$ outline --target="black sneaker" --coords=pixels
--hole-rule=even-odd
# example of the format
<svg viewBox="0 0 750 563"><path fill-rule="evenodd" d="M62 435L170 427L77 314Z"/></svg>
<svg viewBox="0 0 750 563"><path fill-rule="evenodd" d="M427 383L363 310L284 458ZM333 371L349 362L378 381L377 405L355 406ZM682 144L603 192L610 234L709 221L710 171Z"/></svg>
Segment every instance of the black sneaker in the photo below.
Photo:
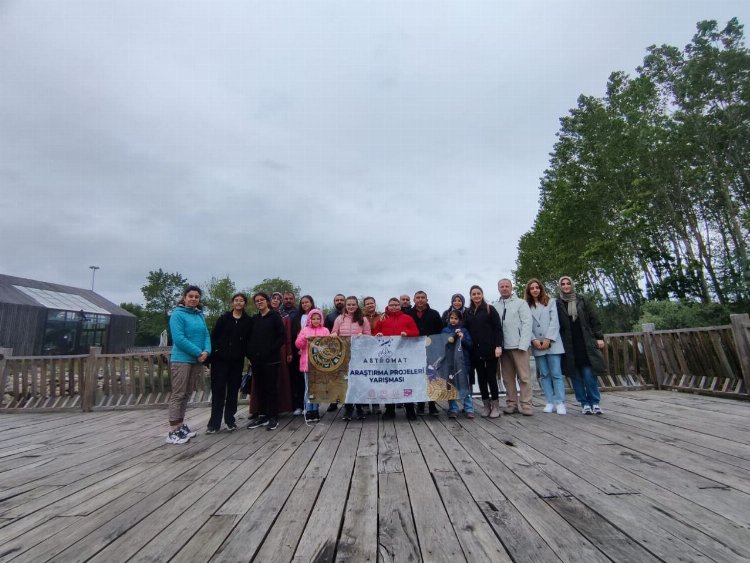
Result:
<svg viewBox="0 0 750 563"><path fill-rule="evenodd" d="M277 419L273 418L268 421L266 425L266 429L267 431L271 431L277 428L278 427L278 423Z"/></svg>
<svg viewBox="0 0 750 563"><path fill-rule="evenodd" d="M235 422L231 422L233 423L228 423L227 426L228 431L232 432L236 430L237 430L237 426Z"/></svg>
<svg viewBox="0 0 750 563"><path fill-rule="evenodd" d="M214 427L208 426L205 433L208 435L215 434L220 430Z"/></svg>
<svg viewBox="0 0 750 563"><path fill-rule="evenodd" d="M425 412L424 403L417 403L416 410L416 414L422 416L426 413Z"/></svg>
<svg viewBox="0 0 750 563"><path fill-rule="evenodd" d="M358 421L359 420L364 420L367 418L363 409L358 409L356 413Z"/></svg>
<svg viewBox="0 0 750 563"><path fill-rule="evenodd" d="M417 418L418 411L415 412L415 409L413 404L409 404L405 406L407 420L416 420Z"/></svg>
<svg viewBox="0 0 750 563"><path fill-rule="evenodd" d="M332 412L338 410L338 403L332 403L328 405L327 412Z"/></svg>
<svg viewBox="0 0 750 563"><path fill-rule="evenodd" d="M434 402L430 402L428 406L429 414L433 416L438 416L439 412Z"/></svg>
<svg viewBox="0 0 750 563"><path fill-rule="evenodd" d="M352 419L353 413L352 411L347 409L343 415L342 418L344 421L351 421Z"/></svg>
<svg viewBox="0 0 750 563"><path fill-rule="evenodd" d="M266 426L269 424L269 420L265 417L259 417L255 420L250 422L247 426L248 429L252 429L257 428L262 426Z"/></svg>

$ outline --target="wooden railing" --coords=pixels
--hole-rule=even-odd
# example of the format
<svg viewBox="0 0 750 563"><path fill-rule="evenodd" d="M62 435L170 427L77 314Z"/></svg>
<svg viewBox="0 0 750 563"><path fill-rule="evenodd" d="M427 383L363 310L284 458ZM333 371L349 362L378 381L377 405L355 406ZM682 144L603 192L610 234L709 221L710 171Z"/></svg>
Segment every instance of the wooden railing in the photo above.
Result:
<svg viewBox="0 0 750 563"><path fill-rule="evenodd" d="M129 354L100 354L98 348L92 348L91 354L74 356L12 357L5 356L0 361L1 388L3 393L0 405L1 410L74 409L89 411L99 408L161 406L168 402L170 391L169 350ZM209 371L205 369L189 399L190 404L210 404L211 398Z"/></svg>
<svg viewBox="0 0 750 563"><path fill-rule="evenodd" d="M750 386L750 319L745 315L732 315L732 325L692 329L655 331L652 326L644 325L644 332L609 334L605 336L606 346L604 352L607 371L598 379L603 390L644 389L654 388L678 390L730 397L748 398ZM0 410L79 409L86 411L103 408L161 406L166 404L170 395L169 349L127 354L101 354L99 348L92 348L91 354L72 356L13 357L10 350L0 348ZM210 373L205 369L189 400L190 404L211 404Z"/></svg>

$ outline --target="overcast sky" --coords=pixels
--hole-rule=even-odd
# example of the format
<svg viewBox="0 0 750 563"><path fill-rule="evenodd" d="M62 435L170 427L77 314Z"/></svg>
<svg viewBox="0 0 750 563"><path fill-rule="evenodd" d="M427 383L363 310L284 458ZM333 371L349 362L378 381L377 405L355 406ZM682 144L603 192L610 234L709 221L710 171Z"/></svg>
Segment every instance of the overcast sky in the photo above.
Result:
<svg viewBox="0 0 750 563"><path fill-rule="evenodd" d="M446 309L451 294L478 282L492 301L497 297L496 281L514 269L519 239L531 226L537 210L539 179L547 165L560 123L580 94L601 96L611 71L634 72L651 44L687 45L699 20L716 19L722 27L731 16L750 23L750 2L745 0L551 1L358 1L218 1L0 1L0 273L89 288L92 265L97 265L96 290L112 302L143 302L140 290L150 270L178 271L195 284L228 274L241 289L273 276L290 279L322 305L336 293L376 296L381 310L388 296L425 289L434 308Z"/></svg>

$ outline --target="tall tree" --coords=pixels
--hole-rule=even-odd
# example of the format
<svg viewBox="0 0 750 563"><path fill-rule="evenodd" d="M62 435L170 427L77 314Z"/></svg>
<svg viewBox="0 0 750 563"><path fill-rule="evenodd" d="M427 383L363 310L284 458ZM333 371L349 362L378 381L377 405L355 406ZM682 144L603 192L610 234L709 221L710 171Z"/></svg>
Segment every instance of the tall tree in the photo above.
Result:
<svg viewBox="0 0 750 563"><path fill-rule="evenodd" d="M150 271L147 277L147 283L141 289L145 302L145 311L159 314L163 322L162 330L168 327L169 315L171 311L176 305L180 297L183 290L187 284L187 279L177 272L173 273L164 272L161 268L156 271Z"/></svg>
<svg viewBox="0 0 750 563"><path fill-rule="evenodd" d="M204 295L201 301L209 329L211 329L220 315L231 307L231 303L232 295L236 293L236 287L234 283L228 275L220 279L213 277L204 284Z"/></svg>

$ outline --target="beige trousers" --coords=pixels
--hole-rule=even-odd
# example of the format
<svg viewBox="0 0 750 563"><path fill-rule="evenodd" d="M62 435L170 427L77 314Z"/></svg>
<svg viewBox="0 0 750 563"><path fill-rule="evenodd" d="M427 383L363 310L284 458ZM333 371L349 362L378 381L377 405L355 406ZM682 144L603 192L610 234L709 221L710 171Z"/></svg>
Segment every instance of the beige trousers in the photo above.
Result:
<svg viewBox="0 0 750 563"><path fill-rule="evenodd" d="M501 369L503 382L506 388L506 403L508 407L519 408L519 400L516 383L517 378L520 390L520 408L532 408L532 389L530 377L530 369L528 352L524 350L514 349L511 350L503 349L501 357Z"/></svg>
<svg viewBox="0 0 750 563"><path fill-rule="evenodd" d="M168 405L168 411L169 421L172 426L183 422L185 414L189 394L195 387L198 379L204 368L203 364L178 363L174 362L170 365L171 373L171 393Z"/></svg>

